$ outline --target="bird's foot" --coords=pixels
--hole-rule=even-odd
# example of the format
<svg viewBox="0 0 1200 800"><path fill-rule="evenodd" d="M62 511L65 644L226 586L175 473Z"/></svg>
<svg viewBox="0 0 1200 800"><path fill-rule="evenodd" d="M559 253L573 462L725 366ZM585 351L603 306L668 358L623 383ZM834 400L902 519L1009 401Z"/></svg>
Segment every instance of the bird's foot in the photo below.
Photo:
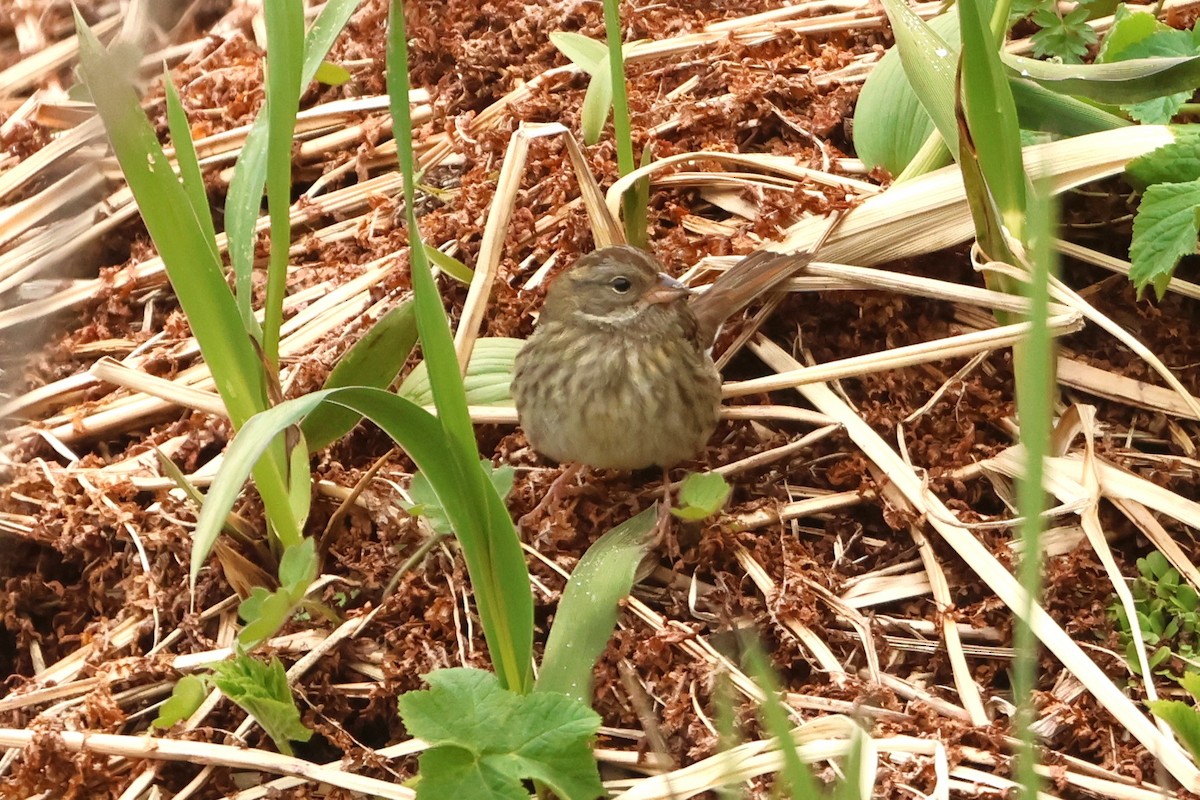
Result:
<svg viewBox="0 0 1200 800"><path fill-rule="evenodd" d="M672 504L671 491L671 483L668 469L663 467L662 500L658 507L658 516L652 533L651 548L656 550L666 540L671 528L671 524L673 517L671 513Z"/></svg>
<svg viewBox="0 0 1200 800"><path fill-rule="evenodd" d="M577 463L570 463L563 470L554 480L540 501L528 512L520 517L517 524L520 530L532 530L540 517L545 514L547 510L561 501L566 489L583 467Z"/></svg>

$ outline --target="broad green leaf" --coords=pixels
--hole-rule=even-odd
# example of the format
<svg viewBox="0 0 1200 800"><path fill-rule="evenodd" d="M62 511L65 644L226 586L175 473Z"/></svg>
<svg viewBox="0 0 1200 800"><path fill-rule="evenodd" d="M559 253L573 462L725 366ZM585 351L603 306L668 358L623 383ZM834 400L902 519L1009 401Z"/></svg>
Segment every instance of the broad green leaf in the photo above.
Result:
<svg viewBox="0 0 1200 800"><path fill-rule="evenodd" d="M1200 758L1200 713L1196 706L1180 701L1166 701L1160 700L1147 703L1154 715L1167 722L1183 744L1191 753L1194 758Z"/></svg>
<svg viewBox="0 0 1200 800"><path fill-rule="evenodd" d="M1181 686L1194 698L1197 703L1200 703L1200 672L1186 672L1181 676L1180 681Z"/></svg>
<svg viewBox="0 0 1200 800"><path fill-rule="evenodd" d="M318 571L318 562L315 550L315 541L310 537L286 549L279 563L279 577L281 588L285 589L293 600L297 602L303 598L308 588L316 578Z"/></svg>
<svg viewBox="0 0 1200 800"><path fill-rule="evenodd" d="M278 659L274 657L268 665L243 654L215 665L212 680L225 696L249 714L262 726L282 753L292 756L291 741L308 742L313 732L303 725L291 694L284 668Z"/></svg>
<svg viewBox="0 0 1200 800"><path fill-rule="evenodd" d="M417 800L437 800L441 798L527 798L523 780L540 781L565 800L591 800L604 794L590 744L600 724L600 717L584 704L560 694L541 692L523 695L503 689L493 673L470 669L444 669L425 675L431 689L406 693L398 698L399 712L408 731L431 746L420 758L420 780L417 786Z"/></svg>
<svg viewBox="0 0 1200 800"><path fill-rule="evenodd" d="M203 677L196 675L186 675L176 683L169 698L165 701L153 723L155 728L168 728L179 722L188 718L199 708L207 693L206 683Z"/></svg>
<svg viewBox="0 0 1200 800"><path fill-rule="evenodd" d="M582 134L585 144L594 145L599 141L613 101L613 84L606 55L597 71L590 80L581 111L581 124Z"/></svg>
<svg viewBox="0 0 1200 800"><path fill-rule="evenodd" d="M510 387L516 354L524 344L524 340L502 337L490 337L477 340L473 350L464 379L467 401L472 405L511 405L512 399ZM422 360L402 382L397 393L419 405L426 406L432 405L433 399L426 366Z"/></svg>
<svg viewBox="0 0 1200 800"><path fill-rule="evenodd" d="M855 146L859 156L870 166L882 166L895 176L906 171L935 128L909 83L900 60L900 48L894 47L887 52L868 77L857 101L853 126ZM1060 93L1051 91L1021 77L1020 67L1010 69L1009 81L1023 128L1071 136L1130 125L1128 120L1109 111ZM927 25L949 46L955 58L959 50L959 22L957 13L945 13L931 19ZM929 170L950 162L949 154L943 147L941 158L930 163ZM1045 62L1034 62L1041 69L1048 69ZM1051 80L1053 73L1044 76Z"/></svg>
<svg viewBox="0 0 1200 800"><path fill-rule="evenodd" d="M1114 105L1138 102L1169 95L1200 83L1200 57L1193 54L1183 56L1134 58L1107 63L1083 64L1066 64L1038 60L1005 53L1001 58L1015 76L1029 79L1057 93L1086 98L1097 102Z"/></svg>
<svg viewBox="0 0 1200 800"><path fill-rule="evenodd" d="M1177 589L1175 595L1175 602L1182 608L1188 611L1195 611L1200 605L1200 594L1189 584L1182 584Z"/></svg>
<svg viewBox="0 0 1200 800"><path fill-rule="evenodd" d="M869 167L885 167L892 175L899 175L908 165L934 130L933 124L914 93L901 63L899 47L889 49L868 76L859 95L853 122L854 143L858 155ZM957 51L958 41L958 19L955 13L947 13L934 18L928 22L933 31ZM945 153L945 163L949 162L949 154Z"/></svg>
<svg viewBox="0 0 1200 800"><path fill-rule="evenodd" d="M604 43L577 33L560 31L549 33L550 42L574 64L593 77L600 73L602 65L607 72L607 58L608 52Z"/></svg>
<svg viewBox="0 0 1200 800"><path fill-rule="evenodd" d="M414 306L410 298L392 308L370 327L362 337L346 351L334 366L324 384L326 389L350 386L366 386L385 389L393 382L403 367L417 340ZM311 453L321 450L347 433L360 421L361 417L346 408L333 404L325 404L306 417L301 427Z"/></svg>
<svg viewBox="0 0 1200 800"><path fill-rule="evenodd" d="M631 589L638 567L648 551L647 538L658 516L655 505L607 532L588 549L575 568L562 595L548 637L535 691L564 694L583 703L591 703L593 669L611 637L616 624L618 605Z"/></svg>
<svg viewBox="0 0 1200 800"><path fill-rule="evenodd" d="M682 482L679 492L679 507L670 509L672 514L683 520L694 521L706 518L720 511L727 501L732 489L723 476L715 472L689 473Z"/></svg>
<svg viewBox="0 0 1200 800"><path fill-rule="evenodd" d="M1130 257L1131 264L1130 279L1140 294L1147 285L1153 285L1159 297L1163 296L1173 271L1181 258L1196 251L1198 230L1197 209L1200 205L1200 179L1182 183L1154 184L1146 190L1134 221Z"/></svg>
<svg viewBox="0 0 1200 800"><path fill-rule="evenodd" d="M956 93L955 82L957 47L950 43L933 28L922 20L901 0L883 0L883 5L891 23L904 72L916 96L951 153L958 152L958 133L954 110Z"/></svg>

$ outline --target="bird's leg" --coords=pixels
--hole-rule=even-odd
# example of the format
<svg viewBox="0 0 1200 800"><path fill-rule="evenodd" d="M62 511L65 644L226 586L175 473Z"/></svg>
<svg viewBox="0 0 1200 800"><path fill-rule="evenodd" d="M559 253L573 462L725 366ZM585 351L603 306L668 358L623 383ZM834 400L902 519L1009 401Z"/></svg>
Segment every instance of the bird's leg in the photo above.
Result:
<svg viewBox="0 0 1200 800"><path fill-rule="evenodd" d="M551 506L559 501L565 489L582 468L582 464L575 462L570 462L554 480L541 500L536 504L534 508L522 516L518 522L518 527L522 529L530 529L535 521Z"/></svg>
<svg viewBox="0 0 1200 800"><path fill-rule="evenodd" d="M669 531L672 517L671 513L671 483L668 469L663 466L662 499L653 533L652 549L657 549L659 545L663 543Z"/></svg>

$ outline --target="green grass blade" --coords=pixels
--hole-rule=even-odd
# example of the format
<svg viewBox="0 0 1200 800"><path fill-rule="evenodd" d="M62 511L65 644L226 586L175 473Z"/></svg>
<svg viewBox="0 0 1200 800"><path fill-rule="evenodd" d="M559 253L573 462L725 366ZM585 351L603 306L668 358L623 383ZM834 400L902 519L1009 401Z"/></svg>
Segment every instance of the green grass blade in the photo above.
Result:
<svg viewBox="0 0 1200 800"><path fill-rule="evenodd" d="M406 451L428 480L463 547L490 652L502 679L507 671L516 671L515 679L520 679L520 664L528 670L531 657L532 605L524 559L514 537L514 547L491 546L501 540L492 533L512 524L502 500L489 483L473 453L470 462L464 463L440 420L413 403L384 390L359 387L324 390L282 403L254 417L242 428L228 448L222 468L210 488L195 531L191 567L192 581L203 567L225 519L254 464L280 434L326 402L334 402L374 422ZM479 493L470 479L473 473L489 489ZM488 575L489 581L476 580L477 574Z"/></svg>
<svg viewBox="0 0 1200 800"><path fill-rule="evenodd" d="M746 665L751 676L766 695L758 710L759 715L768 733L775 739L783 758L783 766L779 778L795 798L813 798L821 797L809 767L801 760L794 740L791 734L792 725L780 694L778 682L760 645L756 642L751 642L746 651Z"/></svg>
<svg viewBox="0 0 1200 800"><path fill-rule="evenodd" d="M266 176L268 115L265 106L257 116L248 134L237 162L227 195L225 223L230 260L235 276L235 292L244 327L255 339L261 339L261 330L251 309L251 289L256 225L260 214ZM301 86L307 85L314 77L330 47L362 0L330 0L323 7L306 36Z"/></svg>
<svg viewBox="0 0 1200 800"><path fill-rule="evenodd" d="M602 61L601 68L590 80L581 109L581 132L586 145L594 145L600 140L613 98L613 87L611 73L608 67L608 60L606 56Z"/></svg>
<svg viewBox="0 0 1200 800"><path fill-rule="evenodd" d="M853 127L855 147L860 157L871 167L882 166L893 175L900 175L915 158L935 129L906 76L899 46L889 49L867 78L856 105ZM957 52L959 39L957 14L947 13L933 18L928 23L932 31ZM943 148L943 158L938 165L943 166L950 161Z"/></svg>
<svg viewBox="0 0 1200 800"><path fill-rule="evenodd" d="M219 262L220 257L216 244L216 234L202 173L185 111L174 84L170 80L169 73L164 72L164 80L168 126L183 187L190 201L193 213L205 239L209 243L213 260Z"/></svg>
<svg viewBox="0 0 1200 800"><path fill-rule="evenodd" d="M269 215L270 247L265 298L262 349L270 372L278 373L279 345L291 234L290 218L292 142L301 89L304 36L303 5L298 2L269 2L264 5L268 56L266 64L266 108L268 118L266 184Z"/></svg>
<svg viewBox="0 0 1200 800"><path fill-rule="evenodd" d="M978 4L966 2L958 4L962 42L961 63L961 100L972 140L990 194L1009 230L1017 237L1021 237L1024 222L1026 178L1022 162L1020 134L1015 103L999 57L999 47Z"/></svg>
<svg viewBox="0 0 1200 800"><path fill-rule="evenodd" d="M655 505L607 532L588 549L575 568L561 598L548 638L536 687L537 691L562 693L590 706L592 700L592 678L595 665L611 637L616 624L618 605L631 589L639 564L648 551L647 536L654 527L658 511Z"/></svg>
<svg viewBox="0 0 1200 800"><path fill-rule="evenodd" d="M478 465L478 454L459 367L445 312L421 242L415 214L415 160L413 156L404 9L400 0L392 0L389 6L389 25L387 49L387 80L400 166L403 176L412 283L415 296L416 320L434 399L448 444L445 450L456 466L458 485L471 512L463 517L462 524L450 517L463 551L492 660L505 688L525 694L532 686L533 609L525 559L506 508Z"/></svg>
<svg viewBox="0 0 1200 800"><path fill-rule="evenodd" d="M189 321L223 402L236 429L267 404L267 389L257 352L243 330L238 311L203 225L197 218L191 197L177 178L137 100L130 83L80 17L76 16L80 45L81 71L147 228L164 263L170 282ZM299 538L299 523L291 517L282 447L255 472L255 479L277 533L286 544Z"/></svg>
<svg viewBox="0 0 1200 800"><path fill-rule="evenodd" d="M1016 76L1027 78L1052 91L1113 105L1132 104L1184 91L1193 91L1200 83L1200 56L1141 58L1106 63L1084 64L1069 64L1038 60L1006 53L1002 59L1007 68Z"/></svg>
<svg viewBox="0 0 1200 800"><path fill-rule="evenodd" d="M1019 704L1015 725L1021 740L1016 772L1025 798L1037 798L1039 784L1035 736L1031 728L1037 713L1034 701L1038 661L1038 640L1028 623L1041 589L1041 537L1046 499L1043 487L1044 461L1048 454L1055 394L1054 343L1048 327L1050 277L1057 271L1054 243L1057 214L1049 191L1030 191L1027 227L1031 272L1030 281L1023 286L1030 300L1030 334L1015 353L1018 418L1020 422L1020 440L1025 450L1025 468L1017 486L1017 505L1021 518L1020 533L1022 545L1018 576L1025 592L1026 606L1017 616L1014 640L1013 690Z"/></svg>
<svg viewBox="0 0 1200 800"><path fill-rule="evenodd" d="M603 0L609 75L611 81L612 97L614 113L614 132L620 175L626 175L633 171L635 166L630 113L624 71L624 62L619 10L619 0Z"/></svg>
<svg viewBox="0 0 1200 800"><path fill-rule="evenodd" d="M608 52L605 44L578 33L561 31L556 31L549 34L550 42L574 64L594 78L602 66L607 69L606 57Z"/></svg>
<svg viewBox="0 0 1200 800"><path fill-rule="evenodd" d="M466 264L434 247L426 244L424 248L426 252L426 257L436 266L449 276L462 284L469 286L475 273Z"/></svg>
<svg viewBox="0 0 1200 800"><path fill-rule="evenodd" d="M1071 97L1058 94L1033 82L1009 76L1009 84L1023 129L1042 131L1069 137L1129 126L1134 123L1106 108Z"/></svg>
<svg viewBox="0 0 1200 800"><path fill-rule="evenodd" d="M190 320L203 320L206 324L194 326L201 353L213 372L217 388L235 425L240 425L265 405L265 390L257 357L248 339L230 333L241 329L232 299L210 242L205 237L205 229L193 211L193 202L177 178L129 84L82 19L77 17L80 43L81 70L147 228L158 249L183 309Z"/></svg>

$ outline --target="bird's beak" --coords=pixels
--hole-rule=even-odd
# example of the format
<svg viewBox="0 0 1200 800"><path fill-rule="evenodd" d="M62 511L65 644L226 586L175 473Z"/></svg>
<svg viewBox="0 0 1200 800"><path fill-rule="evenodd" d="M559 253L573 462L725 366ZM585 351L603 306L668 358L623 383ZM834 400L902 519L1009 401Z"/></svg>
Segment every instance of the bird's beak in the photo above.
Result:
<svg viewBox="0 0 1200 800"><path fill-rule="evenodd" d="M688 296L692 293L690 289L668 274L660 272L656 284L641 297L646 304L662 304L672 302Z"/></svg>

